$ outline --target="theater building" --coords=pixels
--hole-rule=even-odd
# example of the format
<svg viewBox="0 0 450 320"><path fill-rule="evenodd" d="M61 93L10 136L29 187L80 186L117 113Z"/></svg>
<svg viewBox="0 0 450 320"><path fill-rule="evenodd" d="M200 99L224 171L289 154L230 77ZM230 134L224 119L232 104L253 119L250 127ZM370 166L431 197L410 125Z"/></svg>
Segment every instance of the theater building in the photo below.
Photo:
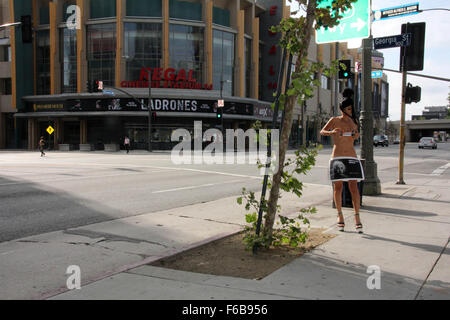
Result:
<svg viewBox="0 0 450 320"><path fill-rule="evenodd" d="M193 131L195 121L202 121L203 129L218 128L221 123L217 118L217 100L222 97L225 102L223 120L224 128L248 130L258 119L267 125L272 119L270 104L278 86L277 79L281 58L281 50L277 45L280 36L267 29L289 15L289 9L282 0L260 1L246 0L15 0L9 0L9 12L14 21L23 21L23 17L31 16L32 40L23 31L24 26L11 28L11 96L17 147L35 149L40 136L45 136L51 148L58 150L62 146L77 150L81 145L101 149L107 144L121 144L125 135L129 136L135 149L148 149L150 123L153 149L170 149L173 145L170 140L172 132L180 127ZM96 81L103 81L103 92L89 92ZM46 131L49 126L55 130L51 135ZM150 95L151 114L148 109Z"/></svg>

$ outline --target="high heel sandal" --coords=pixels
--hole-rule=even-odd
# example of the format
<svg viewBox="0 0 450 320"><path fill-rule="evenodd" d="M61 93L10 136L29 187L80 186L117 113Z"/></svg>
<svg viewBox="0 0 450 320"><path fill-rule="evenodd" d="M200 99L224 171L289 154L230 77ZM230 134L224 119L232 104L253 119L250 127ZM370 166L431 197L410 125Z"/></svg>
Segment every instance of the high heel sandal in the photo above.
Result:
<svg viewBox="0 0 450 320"><path fill-rule="evenodd" d="M343 222L338 222L337 225L338 229L340 232L344 232L345 223ZM338 213L338 217L342 217L343 219L343 217L342 213Z"/></svg>
<svg viewBox="0 0 450 320"><path fill-rule="evenodd" d="M361 223L357 223L355 226L356 230L359 234L362 234L363 232L363 225ZM361 216L359 214L355 214L355 216L359 216L357 217Z"/></svg>

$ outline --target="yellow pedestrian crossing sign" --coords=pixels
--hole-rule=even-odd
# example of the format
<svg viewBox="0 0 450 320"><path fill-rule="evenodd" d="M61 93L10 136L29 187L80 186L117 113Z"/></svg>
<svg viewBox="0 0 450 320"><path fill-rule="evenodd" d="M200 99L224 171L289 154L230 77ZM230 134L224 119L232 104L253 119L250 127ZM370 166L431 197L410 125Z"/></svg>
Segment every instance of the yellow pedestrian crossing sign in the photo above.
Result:
<svg viewBox="0 0 450 320"><path fill-rule="evenodd" d="M51 135L55 130L54 130L52 126L49 126L46 131Z"/></svg>

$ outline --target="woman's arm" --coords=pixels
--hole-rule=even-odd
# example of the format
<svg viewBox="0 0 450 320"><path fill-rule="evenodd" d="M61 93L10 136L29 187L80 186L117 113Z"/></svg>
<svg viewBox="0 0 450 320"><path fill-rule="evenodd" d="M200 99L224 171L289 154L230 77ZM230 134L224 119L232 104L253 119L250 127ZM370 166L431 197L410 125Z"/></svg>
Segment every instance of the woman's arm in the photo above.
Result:
<svg viewBox="0 0 450 320"><path fill-rule="evenodd" d="M328 136L333 135L339 132L340 129L338 128L334 128L335 122L335 118L331 118L327 123L322 129L320 132L320 134L324 136Z"/></svg>
<svg viewBox="0 0 450 320"><path fill-rule="evenodd" d="M352 131L353 133L353 139L356 140L360 137L360 133L358 132L358 128L357 128Z"/></svg>

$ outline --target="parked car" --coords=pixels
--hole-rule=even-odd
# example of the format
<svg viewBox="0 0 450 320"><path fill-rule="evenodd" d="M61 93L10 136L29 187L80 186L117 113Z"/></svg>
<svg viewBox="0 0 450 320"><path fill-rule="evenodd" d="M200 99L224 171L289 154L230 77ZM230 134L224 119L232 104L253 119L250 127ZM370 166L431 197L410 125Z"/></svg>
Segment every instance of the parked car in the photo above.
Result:
<svg viewBox="0 0 450 320"><path fill-rule="evenodd" d="M384 147L385 146L387 147L389 145L388 138L386 135L375 135L373 139L373 143L375 147L379 146L380 145Z"/></svg>
<svg viewBox="0 0 450 320"><path fill-rule="evenodd" d="M400 144L400 138L396 138L393 142L393 144Z"/></svg>
<svg viewBox="0 0 450 320"><path fill-rule="evenodd" d="M420 149L427 148L437 149L437 144L433 137L422 137L419 142L418 148Z"/></svg>

